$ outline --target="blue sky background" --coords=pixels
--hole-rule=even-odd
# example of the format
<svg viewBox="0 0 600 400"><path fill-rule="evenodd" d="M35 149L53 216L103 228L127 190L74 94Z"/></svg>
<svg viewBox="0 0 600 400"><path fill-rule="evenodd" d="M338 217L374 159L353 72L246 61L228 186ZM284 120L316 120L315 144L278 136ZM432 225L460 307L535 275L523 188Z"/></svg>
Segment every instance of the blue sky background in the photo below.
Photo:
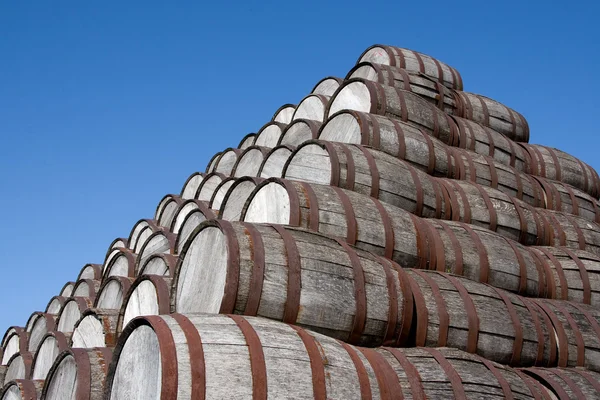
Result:
<svg viewBox="0 0 600 400"><path fill-rule="evenodd" d="M101 263L112 239L128 235L135 221L152 216L159 201L166 193L178 193L187 177L195 171L204 170L213 153L237 144L245 134L259 129L283 103L297 103L326 75L344 76L364 49L374 43L392 44L425 52L457 68L463 76L465 90L485 94L512 107L526 116L531 128L531 142L560 147L600 170L598 114L600 88L598 6L592 1L551 2L543 1L430 1L425 2L379 1L211 2L105 1L1 2L0 9L0 204L3 226L0 236L2 279L0 294L0 336L9 325L24 325L32 311L43 310L51 297L59 292L65 281L74 280L85 262Z"/></svg>

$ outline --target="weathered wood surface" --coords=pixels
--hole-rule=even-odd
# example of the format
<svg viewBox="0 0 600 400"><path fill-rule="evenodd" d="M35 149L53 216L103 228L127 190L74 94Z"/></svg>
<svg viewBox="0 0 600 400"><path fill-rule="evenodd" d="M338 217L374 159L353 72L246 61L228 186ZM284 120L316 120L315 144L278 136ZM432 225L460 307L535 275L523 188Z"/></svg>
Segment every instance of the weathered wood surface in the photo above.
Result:
<svg viewBox="0 0 600 400"><path fill-rule="evenodd" d="M27 324L28 338L27 351L32 352L36 351L40 342L47 332L52 331L56 329L56 315L47 313L35 312L30 318Z"/></svg>
<svg viewBox="0 0 600 400"><path fill-rule="evenodd" d="M61 353L48 373L42 394L42 399L47 400L67 400L69 399L102 400L105 387L105 382L109 364L112 358L112 350L105 348L93 348L89 349L70 349Z"/></svg>
<svg viewBox="0 0 600 400"><path fill-rule="evenodd" d="M207 174L201 184L199 185L193 198L197 200L208 202L210 201L217 187L221 184L223 180L227 179L226 175L218 173L210 173L212 174Z"/></svg>
<svg viewBox="0 0 600 400"><path fill-rule="evenodd" d="M141 247L147 238L153 233L161 229L156 220L152 219L141 219L133 227L129 236L127 247L129 249L134 253L139 253ZM107 259L104 264L105 273L108 265L107 261L111 261ZM112 250L118 250L121 248L116 248Z"/></svg>
<svg viewBox="0 0 600 400"><path fill-rule="evenodd" d="M317 138L322 123L318 121L303 119L297 119L288 125L288 127L283 132L278 143L280 145L286 145L295 147L309 140Z"/></svg>
<svg viewBox="0 0 600 400"><path fill-rule="evenodd" d="M45 312L47 313L56 315L59 312L67 298L68 297L58 296L53 296L46 307Z"/></svg>
<svg viewBox="0 0 600 400"><path fill-rule="evenodd" d="M236 148L228 148L223 151L215 161L214 163L210 163L205 172L210 173L214 172L221 173L225 175L230 175L233 168L239 156L242 152L244 151Z"/></svg>
<svg viewBox="0 0 600 400"><path fill-rule="evenodd" d="M566 183L587 193L597 199L600 197L600 178L596 170L579 159L567 153L557 149L545 146L532 144L520 144L529 154L531 159L530 170L532 174L546 178Z"/></svg>
<svg viewBox="0 0 600 400"><path fill-rule="evenodd" d="M535 177L540 184L544 194L544 203L542 208L559 211L578 216L592 222L600 223L600 207L595 199L588 194L565 183L539 177Z"/></svg>
<svg viewBox="0 0 600 400"><path fill-rule="evenodd" d="M181 228L184 222L188 215L196 210L200 210L203 214L212 215L213 211L209 207L207 202L193 199L189 199L180 204L179 208L175 212L173 220L169 229L173 234L179 234Z"/></svg>
<svg viewBox="0 0 600 400"><path fill-rule="evenodd" d="M292 153L294 149L294 147L286 145L280 145L275 147L265 156L262 164L259 169L258 176L262 178L278 177L282 176L284 166L287 160Z"/></svg>
<svg viewBox="0 0 600 400"><path fill-rule="evenodd" d="M297 105L289 104L285 104L277 110L272 118L272 121L287 124L289 124L291 121Z"/></svg>
<svg viewBox="0 0 600 400"><path fill-rule="evenodd" d="M292 122L298 119L304 119L322 122L327 118L326 111L330 101L330 97L320 94L310 94L302 99L295 111L292 118Z"/></svg>
<svg viewBox="0 0 600 400"><path fill-rule="evenodd" d="M171 313L171 278L155 275L142 275L132 285L124 300L123 305L119 313L117 327L117 331L121 332L131 320L139 316L166 314Z"/></svg>
<svg viewBox="0 0 600 400"><path fill-rule="evenodd" d="M538 209L538 214L547 220L550 231L551 230L552 236L549 244L555 246L564 246L573 249L585 250L594 254L600 257L600 225L594 222L589 221L579 217L551 210Z"/></svg>
<svg viewBox="0 0 600 400"><path fill-rule="evenodd" d="M143 398L147 399L163 397L184 400L203 398L255 398L336 399L400 398L415 399L437 398L490 399L538 399L544 388L531 378L512 369L455 349L400 349L382 348L376 350L351 346L331 338L296 327L260 318L220 315L189 315L175 314L171 316L155 316L136 319L123 334L114 353L107 378L105 399Z"/></svg>
<svg viewBox="0 0 600 400"><path fill-rule="evenodd" d="M138 275L142 267L150 256L157 254L175 254L175 247L177 239L177 235L166 230L162 230L154 233L147 239L140 250L140 252L135 261L135 266L134 275L126 275L129 277L134 277Z"/></svg>
<svg viewBox="0 0 600 400"><path fill-rule="evenodd" d="M33 353L26 351L22 351L14 354L10 359L6 365L6 370L3 385L11 381L18 379L30 379L32 373L33 357Z"/></svg>
<svg viewBox="0 0 600 400"><path fill-rule="evenodd" d="M109 277L117 276L130 277L135 277L135 270L138 254L128 249L121 248L114 250L114 254L110 258L110 262L104 266L104 281ZM148 235L144 234L139 238L144 240L137 245L138 251L139 251L148 238L153 235L152 231L148 230Z"/></svg>
<svg viewBox="0 0 600 400"><path fill-rule="evenodd" d="M159 203L156 210L154 219L159 227L168 228L171 226L174 215L179 206L183 201L178 195L172 194L165 195Z"/></svg>
<svg viewBox="0 0 600 400"><path fill-rule="evenodd" d="M56 319L56 327L57 331L67 334L72 334L75 325L83 313L85 311L89 308L93 307L94 302L90 298L82 297L70 297L64 304Z"/></svg>
<svg viewBox="0 0 600 400"><path fill-rule="evenodd" d="M251 192L255 189L257 185L264 181L264 178L260 178L252 176L246 176L237 179L230 188L223 200L218 214L219 218L231 221L235 221L239 220L244 205Z"/></svg>
<svg viewBox="0 0 600 400"><path fill-rule="evenodd" d="M371 346L386 344L398 346L405 344L411 329L413 307L411 290L404 271L395 263L352 248L344 242L311 232L287 227L256 225L215 220L206 222L196 229L181 254L173 285L174 312L183 313L232 313L264 317L298 325L342 340L349 343Z"/></svg>
<svg viewBox="0 0 600 400"><path fill-rule="evenodd" d="M592 399L597 399L600 395L600 374L588 370L577 368L526 368L521 371L539 382L554 393L560 399L575 399L579 400Z"/></svg>
<svg viewBox="0 0 600 400"><path fill-rule="evenodd" d="M5 383L7 384L0 390L0 400L39 400L41 396L44 381L38 380L20 379L16 379Z"/></svg>
<svg viewBox="0 0 600 400"><path fill-rule="evenodd" d="M526 247L483 228L453 221L441 221L433 219L422 219L403 210L370 197L335 187L277 179L270 179L260 184L249 198L242 214L242 220L247 222L284 224L306 228L323 234L344 238L348 243L357 247L394 260L403 267L429 269L451 272L513 292L535 296L546 296L547 288L545 271Z"/></svg>
<svg viewBox="0 0 600 400"><path fill-rule="evenodd" d="M68 297L70 297L72 293L75 283L76 282L70 281L68 282L66 282L62 288L59 293L59 296Z"/></svg>
<svg viewBox="0 0 600 400"><path fill-rule="evenodd" d="M121 309L123 299L133 281L133 278L118 276L113 276L104 280L103 284L98 293L94 306L95 308L106 309Z"/></svg>
<svg viewBox="0 0 600 400"><path fill-rule="evenodd" d="M33 361L31 378L36 380L39 379L44 380L58 355L69 348L68 344L70 335L66 335L62 332L54 331L56 332L48 332L42 340L35 354Z"/></svg>
<svg viewBox="0 0 600 400"><path fill-rule="evenodd" d="M231 173L232 177L254 176L258 176L258 172L266 156L275 145L270 147L252 146L248 147L240 154L234 167Z"/></svg>
<svg viewBox="0 0 600 400"><path fill-rule="evenodd" d="M215 219L219 212L211 209L198 208L190 212L184 219L179 230L175 246L176 253L179 254L185 243L190 235L197 226L204 221L210 219Z"/></svg>
<svg viewBox="0 0 600 400"><path fill-rule="evenodd" d="M76 282L72 293L72 297L89 297L93 302L101 285L101 281L96 279L81 279Z"/></svg>
<svg viewBox="0 0 600 400"><path fill-rule="evenodd" d="M184 200L194 199L199 186L201 185L207 174L199 172L194 172L196 173L191 174L188 178L184 184L180 193L180 197Z"/></svg>
<svg viewBox="0 0 600 400"><path fill-rule="evenodd" d="M218 185L213 194L209 202L209 207L217 212L219 211L223 200L229 189L233 184L236 178L230 177L225 179Z"/></svg>
<svg viewBox="0 0 600 400"><path fill-rule="evenodd" d="M106 309L92 308L85 311L82 315L79 321L75 325L70 344L71 348L114 347L118 338L120 332L117 328L118 326L119 310L113 309Z"/></svg>
<svg viewBox="0 0 600 400"><path fill-rule="evenodd" d="M257 133L249 133L241 139L240 144L239 142L238 148L242 150L246 149L248 147L253 145L256 139L257 135Z"/></svg>
<svg viewBox="0 0 600 400"><path fill-rule="evenodd" d="M178 261L178 257L174 255L166 254L154 254L147 259L145 263L141 268L137 276L150 275L171 276L172 270L173 272Z"/></svg>
<svg viewBox="0 0 600 400"><path fill-rule="evenodd" d="M326 114L328 118L341 110L352 110L385 116L409 123L446 143L451 143L458 134L458 128L454 120L448 115L416 94L389 86L385 86L369 80L355 78L344 82L330 101Z"/></svg>
<svg viewBox="0 0 600 400"><path fill-rule="evenodd" d="M213 171L214 171L216 164L218 161L223 152L222 151L214 154L214 155L210 160L205 170L205 173L210 173Z"/></svg>
<svg viewBox="0 0 600 400"><path fill-rule="evenodd" d="M12 326L7 329L3 338L1 347L2 351L2 358L1 365L6 365L7 363L14 354L27 351L28 346L29 334L24 327L20 327Z"/></svg>
<svg viewBox="0 0 600 400"><path fill-rule="evenodd" d="M339 87L343 81L343 79L336 77L330 77L332 76L321 79L315 86L312 90L310 94L318 94L326 96L332 96Z"/></svg>
<svg viewBox="0 0 600 400"><path fill-rule="evenodd" d="M102 264L86 264L81 270L78 276L76 281L83 279L102 280Z"/></svg>
<svg viewBox="0 0 600 400"><path fill-rule="evenodd" d="M285 123L273 122L273 121L266 124L260 129L254 142L252 146L258 146L262 147L271 148L275 147L278 143L283 132L288 125Z"/></svg>
<svg viewBox="0 0 600 400"><path fill-rule="evenodd" d="M363 62L372 62L401 68L412 72L421 73L440 82L446 86L453 89L462 90L463 86L461 75L457 70L446 64L428 55L411 50L387 45L374 45L365 50L357 62L357 64Z"/></svg>
<svg viewBox="0 0 600 400"><path fill-rule="evenodd" d="M127 238L115 238L107 250L104 258L104 262L102 264L102 276L104 275L105 267L109 264L111 260L117 253L119 249L129 249L128 245L129 239Z"/></svg>

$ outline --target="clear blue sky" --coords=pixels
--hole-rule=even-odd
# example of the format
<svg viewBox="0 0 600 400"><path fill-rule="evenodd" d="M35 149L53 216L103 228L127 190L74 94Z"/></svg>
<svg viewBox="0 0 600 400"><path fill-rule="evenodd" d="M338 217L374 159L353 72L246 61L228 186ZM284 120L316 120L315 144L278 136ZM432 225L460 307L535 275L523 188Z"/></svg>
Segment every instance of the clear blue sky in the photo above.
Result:
<svg viewBox="0 0 600 400"><path fill-rule="evenodd" d="M10 325L24 325L31 312L41 310L66 281L74 280L85 262L101 263L110 242L117 236L126 236L137 219L152 217L157 203L167 193L178 193L186 178L195 171L203 170L214 152L236 145L245 134L259 129L283 103L297 103L321 78L330 75L344 76L364 49L374 43L392 44L425 52L457 68L462 74L466 90L483 94L503 102L524 114L531 126L531 142L560 147L599 169L600 30L597 17L600 10L595 1L428 1L424 2L392 1L198 2L116 1L1 2L0 9L0 205L3 225L0 238L2 280L0 295L0 335Z"/></svg>

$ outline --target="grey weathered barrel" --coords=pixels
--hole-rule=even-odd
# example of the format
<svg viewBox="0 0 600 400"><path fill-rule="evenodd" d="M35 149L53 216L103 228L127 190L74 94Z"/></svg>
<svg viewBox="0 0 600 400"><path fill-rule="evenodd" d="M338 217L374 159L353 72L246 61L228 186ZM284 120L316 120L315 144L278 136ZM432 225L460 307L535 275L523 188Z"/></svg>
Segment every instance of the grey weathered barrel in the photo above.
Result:
<svg viewBox="0 0 600 400"><path fill-rule="evenodd" d="M220 210L221 203L229 189L233 184L236 178L230 177L225 179L218 185L213 194L209 202L209 207L217 212Z"/></svg>
<svg viewBox="0 0 600 400"><path fill-rule="evenodd" d="M278 109L272 117L272 121L287 124L291 122L294 112L296 108L296 105L290 104L285 104Z"/></svg>
<svg viewBox="0 0 600 400"><path fill-rule="evenodd" d="M520 144L529 153L531 160L530 169L532 174L546 178L566 183L581 190L598 199L600 195L600 179L596 170L579 159L563 151L553 148L545 146L532 144Z"/></svg>
<svg viewBox="0 0 600 400"><path fill-rule="evenodd" d="M112 350L105 348L92 348L88 349L70 349L61 353L48 373L42 394L42 400L64 400L68 399L95 400L102 400L105 387L105 382L109 364L112 358Z"/></svg>
<svg viewBox="0 0 600 400"><path fill-rule="evenodd" d="M292 118L292 122L298 119L305 119L323 122L326 118L326 110L330 101L330 97L320 94L310 94L302 99L296 109Z"/></svg>
<svg viewBox="0 0 600 400"><path fill-rule="evenodd" d="M59 293L60 296L67 297L71 296L75 283L76 282L70 281L68 282L66 282L62 288Z"/></svg>
<svg viewBox="0 0 600 400"><path fill-rule="evenodd" d="M89 297L93 302L99 289L101 285L101 281L96 279L79 279L75 285L72 293L72 297Z"/></svg>
<svg viewBox="0 0 600 400"><path fill-rule="evenodd" d="M413 308L411 290L404 271L395 263L352 248L343 241L295 228L213 220L204 223L196 229L183 249L173 283L174 311L181 313L232 313L263 317L287 322L355 344L373 346L385 344L398 346L406 343L411 328Z"/></svg>
<svg viewBox="0 0 600 400"><path fill-rule="evenodd" d="M401 209L367 196L334 187L271 178L258 186L248 199L241 220L248 222L284 224L306 228L324 234L344 238L350 244L394 260L403 267L413 267L451 272L507 290L534 296L546 295L545 271L537 263L526 247L483 228L458 222L419 218Z"/></svg>
<svg viewBox="0 0 600 400"><path fill-rule="evenodd" d="M556 211L538 209L538 214L549 222L548 225L552 231L551 245L556 246L565 246L572 249L584 250L600 256L600 225L594 222L589 221L579 217Z"/></svg>
<svg viewBox="0 0 600 400"><path fill-rule="evenodd" d="M288 125L288 127L283 132L278 143L281 145L287 145L295 147L309 140L317 138L319 130L322 125L321 122L307 119L297 119Z"/></svg>
<svg viewBox="0 0 600 400"><path fill-rule="evenodd" d="M537 399L545 389L534 380L514 370L461 351L447 348L433 349L424 348L408 349L381 348L377 350L357 347L293 326L260 318L220 315L188 315L175 314L170 316L155 316L138 318L130 324L119 340L107 377L105 398L113 400L136 397L141 399L164 398L180 400L207 398L234 398L355 399L440 398Z"/></svg>
<svg viewBox="0 0 600 400"><path fill-rule="evenodd" d="M178 195L172 194L168 194L162 198L157 207L155 214L154 219L159 226L165 228L170 228L175 213L179 206L183 201Z"/></svg>
<svg viewBox="0 0 600 400"><path fill-rule="evenodd" d="M3 383L5 384L13 380L18 379L31 379L33 360L33 353L26 351L22 351L14 354L6 364L6 371Z"/></svg>
<svg viewBox="0 0 600 400"><path fill-rule="evenodd" d="M179 207L175 212L173 220L169 229L173 234L179 234L179 233L184 222L188 215L196 210L200 210L202 213L210 215L214 212L208 207L208 202L193 199L189 199L181 203Z"/></svg>
<svg viewBox="0 0 600 400"><path fill-rule="evenodd" d="M92 308L85 311L82 315L79 321L75 325L70 344L72 348L114 347L118 338L120 332L117 328L118 324L119 311L114 309L102 309Z"/></svg>
<svg viewBox="0 0 600 400"><path fill-rule="evenodd" d="M379 151L362 146L313 140L300 145L286 163L283 174L286 179L336 186L370 196L403 209L420 216L441 218L444 213L450 213L438 181L404 161Z"/></svg>
<svg viewBox="0 0 600 400"><path fill-rule="evenodd" d="M225 175L230 175L233 168L239 156L239 155L244 151L236 148L228 148L223 151L219 156L214 163L210 163L208 169L207 167L206 173L210 173L214 172L221 173Z"/></svg>
<svg viewBox="0 0 600 400"><path fill-rule="evenodd" d="M0 400L39 400L42 392L44 381L40 380L16 379L6 383L7 384L0 390Z"/></svg>
<svg viewBox="0 0 600 400"><path fill-rule="evenodd" d="M253 141L253 146L258 146L262 147L271 148L275 147L278 143L283 132L288 125L286 123L274 122L273 121L266 124L258 131L257 136L254 142Z"/></svg>
<svg viewBox="0 0 600 400"><path fill-rule="evenodd" d="M544 193L544 201L543 208L559 211L575 215L583 218L589 221L600 223L600 208L596 199L584 192L567 184L560 182L540 177L535 177L540 184Z"/></svg>
<svg viewBox="0 0 600 400"><path fill-rule="evenodd" d="M27 348L28 352L35 352L37 349L41 340L47 332L52 331L56 329L56 315L47 313L37 312L33 313L28 322L28 330L29 334Z"/></svg>
<svg viewBox="0 0 600 400"><path fill-rule="evenodd" d="M597 398L600 393L600 374L588 370L577 368L535 368L530 368L522 369L522 372L535 379L546 387L560 399L574 399L581 400Z"/></svg>
<svg viewBox="0 0 600 400"><path fill-rule="evenodd" d="M68 350L69 339L67 338L71 335L66 335L62 332L54 331L56 332L48 332L41 341L33 360L31 379L45 379L57 356L63 351Z"/></svg>
<svg viewBox="0 0 600 400"><path fill-rule="evenodd" d="M542 299L532 299L536 304L541 307L548 316L554 328L556 334L558 351L558 367L584 367L600 373L600 312L597 307L565 301Z"/></svg>
<svg viewBox="0 0 600 400"><path fill-rule="evenodd" d="M542 311L525 298L493 287L456 276L439 272L412 269L407 271L411 281L416 313L415 318L415 346L438 347L451 347L478 354L489 360L512 366L529 366L533 365L554 366L556 361L556 346L553 327L546 323Z"/></svg>
<svg viewBox="0 0 600 400"><path fill-rule="evenodd" d="M77 282L82 279L87 279L98 280L102 279L102 264L86 264L81 270L77 278Z"/></svg>
<svg viewBox="0 0 600 400"><path fill-rule="evenodd" d="M13 326L8 328L2 340L1 351L2 349L2 360L0 363L2 365L6 365L8 361L13 355L22 351L24 352L27 351L28 345L29 334L24 327Z"/></svg>
<svg viewBox="0 0 600 400"><path fill-rule="evenodd" d="M411 50L392 46L378 44L370 47L363 52L357 63L366 62L372 62L401 68L412 72L421 73L438 81L450 88L461 90L463 89L463 84L461 76L457 70L446 64L428 55Z"/></svg>
<svg viewBox="0 0 600 400"><path fill-rule="evenodd" d="M220 219L223 219L231 221L235 221L239 220L243 207L249 195L264 179L252 176L247 176L236 179L235 183L231 186L224 198L218 214Z"/></svg>
<svg viewBox="0 0 600 400"><path fill-rule="evenodd" d="M207 174L200 172L195 172L189 176L182 187L180 194L180 196L183 200L194 199L197 190Z"/></svg>
<svg viewBox="0 0 600 400"><path fill-rule="evenodd" d="M128 244L129 238L115 238L108 248L102 266L102 276L103 276L105 268L120 249L129 249Z"/></svg>
<svg viewBox="0 0 600 400"><path fill-rule="evenodd" d="M209 202L213 195L216 189L221 183L223 180L228 179L226 175L218 173L211 173L207 174L201 184L199 185L193 198L198 200L203 201Z"/></svg>
<svg viewBox="0 0 600 400"><path fill-rule="evenodd" d="M596 306L600 306L600 258L594 254L579 250L575 250L562 247L539 247L535 246L530 248L533 252L535 256L542 260L542 263L547 266L551 295L547 297L556 299L569 300L580 303L589 304Z"/></svg>
<svg viewBox="0 0 600 400"><path fill-rule="evenodd" d="M119 276L113 276L104 280L103 284L98 293L94 306L95 308L108 309L120 309L123 299L129 288L134 278Z"/></svg>
<svg viewBox="0 0 600 400"><path fill-rule="evenodd" d="M70 297L65 303L57 316L56 323L56 330L70 335L73 331L75 325L85 310L92 307L94 303L90 298L80 297Z"/></svg>
<svg viewBox="0 0 600 400"><path fill-rule="evenodd" d="M458 128L454 120L448 115L416 94L389 86L385 86L369 80L356 78L345 81L331 99L327 111L327 118L342 110L352 110L385 116L410 123L446 143L453 143L457 135Z"/></svg>
<svg viewBox="0 0 600 400"><path fill-rule="evenodd" d="M205 170L205 173L212 173L212 171L214 171L216 164L218 161L223 152L216 152L210 160Z"/></svg>
<svg viewBox="0 0 600 400"><path fill-rule="evenodd" d="M319 94L327 96L332 96L343 81L343 79L336 77L330 77L332 76L321 79L315 86L312 90L310 94Z"/></svg>
<svg viewBox="0 0 600 400"><path fill-rule="evenodd" d="M242 138L238 146L238 148L242 150L248 147L253 145L256 139L257 134L255 133L249 133Z"/></svg>
<svg viewBox="0 0 600 400"><path fill-rule="evenodd" d="M45 312L47 313L56 315L59 312L67 297L57 296L55 296L51 298L46 307Z"/></svg>
<svg viewBox="0 0 600 400"><path fill-rule="evenodd" d="M146 239L136 259L135 270L134 275L126 275L132 277L137 276L141 268L150 256L157 254L175 254L175 248L177 237L177 235L172 233L167 230L162 230L154 233Z"/></svg>
<svg viewBox="0 0 600 400"><path fill-rule="evenodd" d="M168 314L171 312L171 278L155 275L142 275L132 285L123 302L123 305L119 313L117 328L117 332L122 332L123 328L133 319L139 316L151 315Z"/></svg>
<svg viewBox="0 0 600 400"><path fill-rule="evenodd" d="M185 218L182 223L178 233L175 248L178 255L190 235L197 226L204 221L210 219L215 219L219 212L211 209L198 208L190 212Z"/></svg>
<svg viewBox="0 0 600 400"><path fill-rule="evenodd" d="M141 219L133 227L129 236L127 248L132 250L131 251L137 254L140 250L143 244L148 237L153 233L161 229L156 220L152 219ZM105 262L104 268L107 269L107 265Z"/></svg>
<svg viewBox="0 0 600 400"><path fill-rule="evenodd" d="M171 276L172 271L174 271L178 258L177 256L168 254L154 254L147 259L144 265L141 266L138 276L145 275L150 275Z"/></svg>
<svg viewBox="0 0 600 400"><path fill-rule="evenodd" d="M109 277L116 276L131 277L135 277L135 268L138 255L130 250L129 249L119 248L121 249L116 249L114 254L111 258L109 263L104 267L104 281ZM145 240L141 244L145 243L146 239L152 235L152 231L148 231L149 235L148 236L144 235L141 237ZM142 246L135 246L139 248Z"/></svg>
<svg viewBox="0 0 600 400"><path fill-rule="evenodd" d="M293 151L294 147L286 145L280 145L275 147L265 156L262 164L259 169L258 176L262 178L281 177L285 163Z"/></svg>
<svg viewBox="0 0 600 400"><path fill-rule="evenodd" d="M234 167L231 173L232 177L253 176L258 176L258 172L266 156L275 145L275 143L272 147L251 146L247 148L240 154Z"/></svg>

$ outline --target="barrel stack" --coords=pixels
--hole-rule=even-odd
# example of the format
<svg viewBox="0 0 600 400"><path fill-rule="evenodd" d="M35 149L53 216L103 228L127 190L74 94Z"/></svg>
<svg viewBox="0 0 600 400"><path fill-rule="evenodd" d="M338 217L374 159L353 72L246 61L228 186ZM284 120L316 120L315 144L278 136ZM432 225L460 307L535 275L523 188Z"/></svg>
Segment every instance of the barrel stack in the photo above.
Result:
<svg viewBox="0 0 600 400"><path fill-rule="evenodd" d="M282 105L264 125L209 160L205 171L191 174L178 194L168 194L159 201L154 215L137 221L128 235L111 241L102 263L88 264L49 301L46 310L32 313L25 327L9 327L1 341L0 399L176 400L237 398L444 399L600 399L600 179L593 167L560 150L529 143L530 128L523 114L489 97L464 91L459 71L427 54L391 46L375 45L365 51L344 78L325 77L297 103Z"/></svg>

